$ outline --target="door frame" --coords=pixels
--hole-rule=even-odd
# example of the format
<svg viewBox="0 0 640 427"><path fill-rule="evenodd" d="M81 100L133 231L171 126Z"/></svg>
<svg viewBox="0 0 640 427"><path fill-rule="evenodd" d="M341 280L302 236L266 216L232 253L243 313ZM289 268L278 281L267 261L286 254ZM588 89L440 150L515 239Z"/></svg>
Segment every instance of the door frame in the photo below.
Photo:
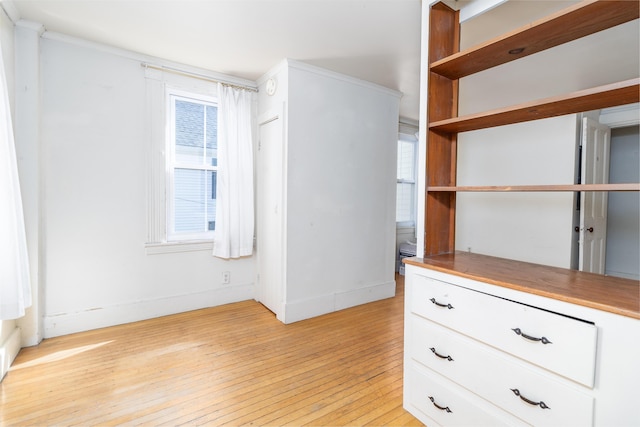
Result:
<svg viewBox="0 0 640 427"><path fill-rule="evenodd" d="M600 110L596 116L595 113L592 117L597 119L598 122L609 127L611 129L640 125L640 103L636 103L613 107ZM578 269L579 261L579 250L578 246L579 234L575 234L572 249L573 255L571 264L573 269ZM579 198L576 198L576 208L574 216L574 225L580 227L580 221ZM582 122L580 119L580 133L578 136L578 144L576 144L576 155L580 157L581 136ZM577 173L581 172L576 169Z"/></svg>
<svg viewBox="0 0 640 427"><path fill-rule="evenodd" d="M263 158L262 153L261 127L275 122L280 128L280 139L279 143L282 172L282 181L280 185L278 199L280 220L278 225L281 232L279 249L270 248L277 251L275 258L279 261L275 267L278 271L280 283L265 283L261 278L264 267L264 257L261 253L264 249L261 238L262 230L258 227L256 244L257 248L256 289L255 295L257 301L261 303L275 314L277 319L284 322L285 314L284 308L286 297L285 285L286 281L286 232L285 228L286 220L285 204L286 196L285 188L286 176L286 158L284 144L285 133L284 104L280 108L267 111L259 116L257 122L257 135L258 139L257 156L257 180L262 179L261 175ZM256 224L261 226L261 212L265 207L261 205L262 195L256 193L256 198L258 213L256 217ZM275 299L267 297L267 292L276 293Z"/></svg>

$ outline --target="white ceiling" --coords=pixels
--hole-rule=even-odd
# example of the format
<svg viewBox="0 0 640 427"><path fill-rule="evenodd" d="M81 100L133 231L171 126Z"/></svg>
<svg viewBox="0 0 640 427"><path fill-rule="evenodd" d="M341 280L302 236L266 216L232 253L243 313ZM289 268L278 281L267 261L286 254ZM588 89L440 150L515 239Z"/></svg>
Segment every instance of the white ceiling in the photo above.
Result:
<svg viewBox="0 0 640 427"><path fill-rule="evenodd" d="M284 58L290 58L379 84L403 93L399 115L418 121L419 98L421 0L14 0L9 2L19 18L43 24L47 31L56 32L238 77L256 80Z"/></svg>

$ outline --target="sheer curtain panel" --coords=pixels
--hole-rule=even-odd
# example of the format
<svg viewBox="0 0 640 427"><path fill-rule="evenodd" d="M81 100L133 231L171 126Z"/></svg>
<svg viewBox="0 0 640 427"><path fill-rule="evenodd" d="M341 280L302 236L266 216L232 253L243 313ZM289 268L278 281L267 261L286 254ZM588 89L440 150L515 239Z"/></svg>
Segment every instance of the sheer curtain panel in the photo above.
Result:
<svg viewBox="0 0 640 427"><path fill-rule="evenodd" d="M7 83L1 49L0 52L0 116L0 320L21 318L25 313L25 309L31 305L31 293L28 257L22 203L19 182Z"/></svg>
<svg viewBox="0 0 640 427"><path fill-rule="evenodd" d="M252 92L218 84L218 156L216 221L213 250L214 256L226 259L252 255L253 250L254 217L252 125L251 115L252 105Z"/></svg>

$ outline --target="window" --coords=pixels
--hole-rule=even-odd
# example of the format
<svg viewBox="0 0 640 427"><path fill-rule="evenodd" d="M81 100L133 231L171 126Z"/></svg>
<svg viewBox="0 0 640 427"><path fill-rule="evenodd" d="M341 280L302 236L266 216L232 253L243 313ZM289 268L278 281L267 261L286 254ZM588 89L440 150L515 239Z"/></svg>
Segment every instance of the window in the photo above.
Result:
<svg viewBox="0 0 640 427"><path fill-rule="evenodd" d="M416 208L415 202L416 198L416 158L417 140L415 136L403 134L400 134L398 142L397 165L397 188L396 211L396 221L398 225L415 226Z"/></svg>
<svg viewBox="0 0 640 427"><path fill-rule="evenodd" d="M167 96L168 104L168 132L167 169L168 173L167 192L167 240L171 241L212 239L215 225L217 163L217 104L214 98L182 92L170 91Z"/></svg>

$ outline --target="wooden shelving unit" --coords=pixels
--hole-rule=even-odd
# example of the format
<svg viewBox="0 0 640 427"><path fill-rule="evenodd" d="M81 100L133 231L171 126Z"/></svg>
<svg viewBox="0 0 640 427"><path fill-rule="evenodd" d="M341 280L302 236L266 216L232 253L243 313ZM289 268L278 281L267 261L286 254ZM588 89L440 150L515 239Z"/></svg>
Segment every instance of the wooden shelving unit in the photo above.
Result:
<svg viewBox="0 0 640 427"><path fill-rule="evenodd" d="M452 118L430 123L429 129L438 132L449 133L470 131L552 117L634 103L640 102L640 78L629 80L575 92L564 95L537 100L505 108L493 110L481 113Z"/></svg>
<svg viewBox="0 0 640 427"><path fill-rule="evenodd" d="M640 1L585 0L576 5L459 53L459 14L442 3L433 4L430 15L428 102L427 162L425 209L425 256L453 253L455 249L455 212L457 192L573 191L640 191L640 184L593 184L501 186L456 186L457 133L634 103L640 101L640 79L634 79L524 103L513 106L461 117L457 117L458 79L595 33L640 18Z"/></svg>
<svg viewBox="0 0 640 427"><path fill-rule="evenodd" d="M450 79L457 79L563 44L630 21L639 17L639 9L636 1L610 1L588 0L537 21L531 24L474 47L431 63L430 70L435 73Z"/></svg>

